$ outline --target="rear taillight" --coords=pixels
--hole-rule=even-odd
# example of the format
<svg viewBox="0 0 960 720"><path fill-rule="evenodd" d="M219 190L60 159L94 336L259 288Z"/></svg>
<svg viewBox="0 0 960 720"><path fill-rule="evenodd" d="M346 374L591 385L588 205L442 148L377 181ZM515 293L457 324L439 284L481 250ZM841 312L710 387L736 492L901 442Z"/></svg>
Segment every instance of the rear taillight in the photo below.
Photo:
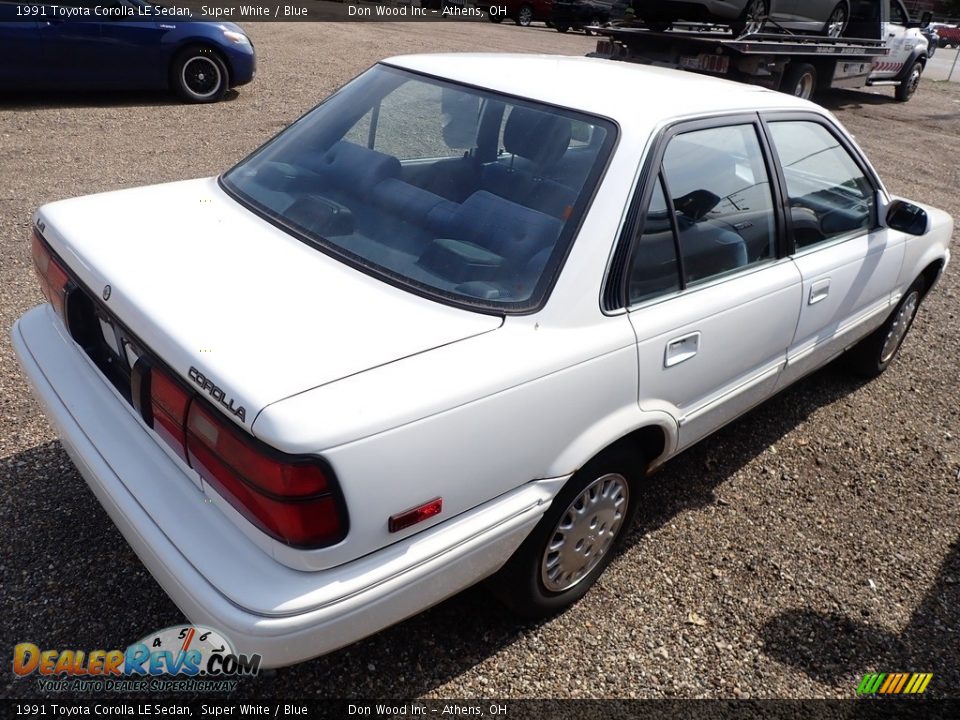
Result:
<svg viewBox="0 0 960 720"><path fill-rule="evenodd" d="M152 428L176 453L182 460L187 461L186 445L185 420L191 396L180 384L173 380L164 372L155 369L150 372L150 403L152 414Z"/></svg>
<svg viewBox="0 0 960 720"><path fill-rule="evenodd" d="M39 279L42 293L62 320L65 318L65 299L70 279L65 269L52 254L38 231L34 229L32 236L32 254L35 270Z"/></svg>
<svg viewBox="0 0 960 720"><path fill-rule="evenodd" d="M334 484L328 470L316 459L285 455L266 446L233 426L163 371L155 368L150 371L150 400L153 428L204 480L212 485L240 513L263 531L280 541L296 547L320 547L336 543L346 535L346 521L334 493Z"/></svg>

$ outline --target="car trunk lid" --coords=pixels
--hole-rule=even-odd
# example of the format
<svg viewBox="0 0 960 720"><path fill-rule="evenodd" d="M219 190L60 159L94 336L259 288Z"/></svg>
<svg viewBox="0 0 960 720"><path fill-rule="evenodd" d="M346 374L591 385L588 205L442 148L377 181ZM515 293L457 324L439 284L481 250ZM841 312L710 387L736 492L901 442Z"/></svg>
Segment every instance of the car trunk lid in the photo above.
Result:
<svg viewBox="0 0 960 720"><path fill-rule="evenodd" d="M101 306L186 382L210 396L227 417L250 429L258 411L270 403L384 364L498 328L503 318L447 306L372 277L300 241L243 208L224 193L212 178L95 195L49 204L38 213L38 227Z"/></svg>

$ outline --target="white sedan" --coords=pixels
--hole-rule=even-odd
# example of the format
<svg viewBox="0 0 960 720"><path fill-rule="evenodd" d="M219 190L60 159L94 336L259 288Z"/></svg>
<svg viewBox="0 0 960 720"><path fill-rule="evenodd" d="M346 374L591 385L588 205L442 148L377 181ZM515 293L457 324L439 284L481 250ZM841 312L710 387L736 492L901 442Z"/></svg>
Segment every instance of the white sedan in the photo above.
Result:
<svg viewBox="0 0 960 720"><path fill-rule="evenodd" d="M947 264L953 224L948 214L891 197L850 135L822 108L785 95L690 74L598 59L464 54L392 58L372 67L222 176L53 202L36 213L32 252L47 304L27 312L13 328L13 344L37 395L86 481L153 576L193 622L221 630L241 653L262 653L264 666L288 665L341 647L422 610L484 578L509 606L529 616L549 616L583 596L609 562L642 501L644 474L809 372L845 352L857 372L878 375L892 362L921 302Z"/></svg>

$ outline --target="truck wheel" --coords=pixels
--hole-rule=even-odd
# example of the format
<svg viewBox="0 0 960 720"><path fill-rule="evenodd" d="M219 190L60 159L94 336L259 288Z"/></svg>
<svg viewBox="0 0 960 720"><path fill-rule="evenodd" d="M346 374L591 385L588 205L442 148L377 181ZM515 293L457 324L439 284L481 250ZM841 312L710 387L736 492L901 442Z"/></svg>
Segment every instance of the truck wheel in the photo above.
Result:
<svg viewBox="0 0 960 720"><path fill-rule="evenodd" d="M740 37L746 35L755 34L761 31L765 22L769 16L770 4L769 0L750 0L739 20L735 22L729 23L735 37Z"/></svg>
<svg viewBox="0 0 960 720"><path fill-rule="evenodd" d="M841 37L847 26L850 14L847 0L842 0L835 7L829 17L823 29L823 34L832 38L837 38Z"/></svg>
<svg viewBox="0 0 960 720"><path fill-rule="evenodd" d="M845 361L850 370L862 377L870 379L877 377L887 369L896 357L913 322L922 299L926 280L921 276L908 289L896 308L882 326L862 340L848 351Z"/></svg>
<svg viewBox="0 0 960 720"><path fill-rule="evenodd" d="M613 450L602 453L582 467L565 485L535 528L503 568L487 582L488 587L508 608L525 617L544 618L561 611L584 596L609 563L632 523L638 506L637 484L630 478L642 475L642 464L628 453Z"/></svg>
<svg viewBox="0 0 960 720"><path fill-rule="evenodd" d="M916 91L919 85L924 66L922 62L918 60L913 64L907 77L896 89L895 94L896 100L903 102L909 101Z"/></svg>
<svg viewBox="0 0 960 720"><path fill-rule="evenodd" d="M817 86L817 75L816 70L812 65L805 63L791 63L787 68L780 85L780 91L807 100L812 98Z"/></svg>

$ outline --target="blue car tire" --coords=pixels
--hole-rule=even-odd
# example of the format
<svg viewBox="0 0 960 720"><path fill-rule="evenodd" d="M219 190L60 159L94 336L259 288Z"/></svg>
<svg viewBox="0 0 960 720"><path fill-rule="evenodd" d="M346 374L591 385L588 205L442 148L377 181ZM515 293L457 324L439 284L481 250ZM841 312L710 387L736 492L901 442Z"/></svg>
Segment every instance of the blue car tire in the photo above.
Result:
<svg viewBox="0 0 960 720"><path fill-rule="evenodd" d="M171 85L184 100L194 103L212 103L221 99L229 87L229 72L225 63L218 53L209 47L196 46L186 48L177 54L172 65L171 78Z"/></svg>

